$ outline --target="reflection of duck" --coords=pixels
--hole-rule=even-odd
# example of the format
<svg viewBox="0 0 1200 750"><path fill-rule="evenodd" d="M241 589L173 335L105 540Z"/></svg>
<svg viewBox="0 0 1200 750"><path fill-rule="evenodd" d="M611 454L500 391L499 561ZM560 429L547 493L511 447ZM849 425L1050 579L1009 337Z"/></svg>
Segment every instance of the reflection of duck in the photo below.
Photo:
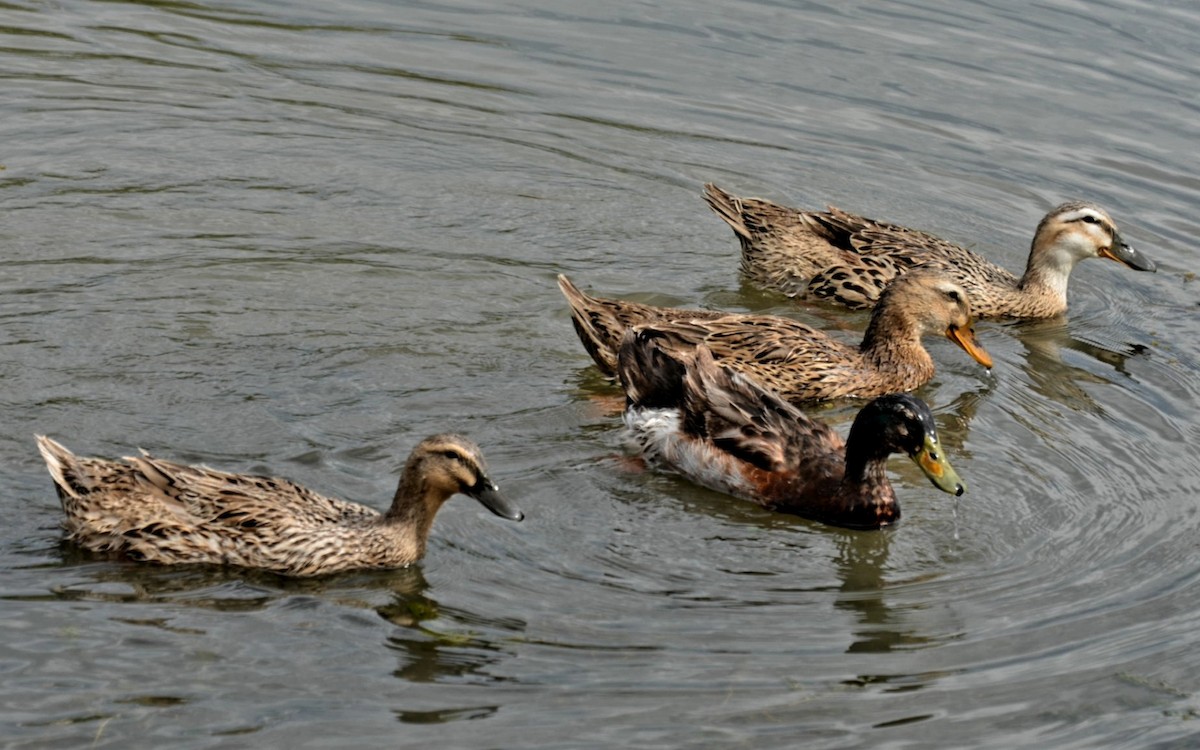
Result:
<svg viewBox="0 0 1200 750"><path fill-rule="evenodd" d="M408 682L435 682L453 679L459 684L484 684L504 681L489 668L512 655L509 641L478 634L479 613L442 605L424 596L413 599L400 600L377 611L386 619L399 627L387 637L385 645L399 657L399 664L392 674ZM497 618L488 616L487 622L492 627L515 634L523 632L527 626L523 620L514 618ZM424 712L404 712L410 720L417 720Z"/></svg>
<svg viewBox="0 0 1200 750"><path fill-rule="evenodd" d="M338 605L374 611L387 620L403 606L408 617L396 613L394 625L412 625L438 616L437 603L423 595L430 588L424 577L422 566L414 565L396 569L364 571L360 573L333 577L282 577L272 571L204 565L146 566L95 565L96 556L64 538L58 545L63 562L78 569L82 579L72 585L54 588L52 594L60 600L123 603L174 603L200 609L259 611L289 597L317 597L335 601ZM236 581L246 585L228 586L229 581Z"/></svg>
<svg viewBox="0 0 1200 750"><path fill-rule="evenodd" d="M972 310L978 318L1046 318L1067 311L1067 282L1076 262L1091 257L1110 258L1139 271L1155 271L1155 263L1123 241L1111 217L1096 205L1079 202L1062 204L1048 213L1036 228L1025 273L1020 279L971 251L927 233L847 213L832 207L826 212L801 211L756 198L738 198L709 183L703 196L713 210L733 229L742 247L742 270L757 283L792 296L807 294L830 299L852 308L872 308L889 281L913 268L931 268L963 287L970 297Z"/></svg>
<svg viewBox="0 0 1200 750"><path fill-rule="evenodd" d="M365 568L389 568L407 565L422 557L435 514L452 495L460 492L472 496L495 514L518 521L523 514L510 504L488 477L482 454L474 443L457 435L438 435L423 440L410 454L390 509L384 514L362 505L323 496L285 479L234 474L159 460L146 454L121 461L77 457L59 443L40 435L37 439L63 505L68 539L91 551L118 553L131 559L168 564L191 563L228 564L302 577Z"/></svg>
<svg viewBox="0 0 1200 750"><path fill-rule="evenodd" d="M899 645L916 645L926 640L912 631L912 626L901 613L889 606L885 597L887 582L883 572L886 568L892 536L888 534L865 534L846 531L834 534L832 539L838 551L832 560L841 583L834 603L836 607L851 614L857 622L852 631L854 638L847 647L847 653L884 653ZM871 680L870 676L860 676L858 680Z"/></svg>
<svg viewBox="0 0 1200 750"><path fill-rule="evenodd" d="M628 332L620 349L618 371L628 399L625 422L643 455L678 472L697 483L778 510L842 526L875 528L896 522L901 511L886 475L886 460L891 453L906 453L941 490L961 496L965 488L941 451L933 418L923 401L902 393L876 398L858 413L845 443L829 425L815 421L747 377L717 363L704 345L685 358L677 359L659 347L662 335L654 328Z"/></svg>
<svg viewBox="0 0 1200 750"><path fill-rule="evenodd" d="M1147 347L1112 337L1110 329L1115 325L1112 321L1091 321L1073 318L1069 327L1061 320L1020 326L1018 339L1027 351L1019 363L1033 391L1073 410L1100 413L1105 410L1082 384L1088 383L1110 385L1124 377L1131 377L1127 361L1147 353ZM1065 360L1064 353L1077 352ZM1099 322L1099 326L1090 325Z"/></svg>
<svg viewBox="0 0 1200 750"><path fill-rule="evenodd" d="M572 309L572 320L581 341L601 370L610 375L615 373L620 342L628 329L647 323L659 333L657 345L681 356L702 343L722 364L752 376L790 401L811 401L850 397L871 398L888 393L914 390L934 376L934 363L920 341L924 334L943 333L986 367L992 367L990 356L975 341L967 298L959 287L932 274L913 274L891 286L873 313L860 347L855 347L837 340L818 330L788 318L661 307L586 295L560 274L558 282Z"/></svg>

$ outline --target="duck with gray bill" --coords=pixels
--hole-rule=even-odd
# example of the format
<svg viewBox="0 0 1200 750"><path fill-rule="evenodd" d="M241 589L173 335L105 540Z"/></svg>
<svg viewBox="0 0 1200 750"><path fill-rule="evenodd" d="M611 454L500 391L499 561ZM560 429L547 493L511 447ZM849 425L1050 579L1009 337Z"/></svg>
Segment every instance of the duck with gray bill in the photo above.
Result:
<svg viewBox="0 0 1200 750"><path fill-rule="evenodd" d="M799 210L758 198L737 197L710 183L704 186L704 198L712 210L732 229L741 244L743 273L755 283L790 296L823 298L854 309L872 308L892 280L914 269L934 270L967 291L973 313L980 319L1026 319L1054 317L1068 311L1067 284L1076 263L1091 258L1109 258L1137 271L1154 272L1157 264L1124 241L1111 216L1096 204L1078 201L1064 203L1050 210L1036 226L1024 273L1019 277L968 249L931 234L908 227L859 216L830 206L826 211Z"/></svg>
<svg viewBox="0 0 1200 750"><path fill-rule="evenodd" d="M422 558L436 513L451 496L460 493L472 497L497 516L518 522L524 514L503 496L488 474L482 453L475 443L461 435L439 434L420 441L408 458L390 508L382 513L365 505L324 496L284 478L227 473L203 466L179 464L152 457L148 453L119 460L78 457L53 439L37 435L37 442L61 500L67 539L86 549L131 560L168 564L215 564L267 570L290 576L312 576L354 570L404 567Z"/></svg>

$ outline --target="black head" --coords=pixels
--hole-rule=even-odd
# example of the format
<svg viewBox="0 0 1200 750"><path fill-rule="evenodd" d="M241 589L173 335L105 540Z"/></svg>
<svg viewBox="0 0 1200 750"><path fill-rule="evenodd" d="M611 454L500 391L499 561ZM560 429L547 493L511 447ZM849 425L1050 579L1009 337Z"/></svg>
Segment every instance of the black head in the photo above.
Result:
<svg viewBox="0 0 1200 750"><path fill-rule="evenodd" d="M942 450L933 416L925 402L909 394L891 394L873 400L858 413L850 432L847 451L867 451L879 456L895 453L904 453L917 464L936 487L951 494L960 495L965 491L965 485L948 462Z"/></svg>

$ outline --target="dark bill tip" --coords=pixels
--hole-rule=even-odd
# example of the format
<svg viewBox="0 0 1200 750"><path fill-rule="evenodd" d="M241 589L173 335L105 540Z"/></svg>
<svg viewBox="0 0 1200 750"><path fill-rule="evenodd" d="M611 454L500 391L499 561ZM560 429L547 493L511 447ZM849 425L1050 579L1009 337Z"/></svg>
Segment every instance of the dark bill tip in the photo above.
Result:
<svg viewBox="0 0 1200 750"><path fill-rule="evenodd" d="M523 512L502 495L495 484L487 480L483 480L469 490L467 494L479 501L483 506L496 515L509 520L521 521L525 518Z"/></svg>
<svg viewBox="0 0 1200 750"><path fill-rule="evenodd" d="M1112 248L1102 254L1135 270L1147 272L1156 272L1157 268L1156 263L1148 257L1122 240L1118 236L1114 241Z"/></svg>

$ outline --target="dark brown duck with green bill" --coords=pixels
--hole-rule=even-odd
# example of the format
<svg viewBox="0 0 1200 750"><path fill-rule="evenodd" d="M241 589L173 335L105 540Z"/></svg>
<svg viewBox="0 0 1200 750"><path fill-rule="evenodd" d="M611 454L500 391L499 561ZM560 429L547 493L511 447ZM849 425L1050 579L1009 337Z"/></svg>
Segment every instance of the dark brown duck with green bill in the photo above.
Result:
<svg viewBox="0 0 1200 750"><path fill-rule="evenodd" d="M618 372L628 400L624 418L631 441L648 461L664 466L703 486L747 500L772 510L790 513L835 525L856 528L877 528L897 522L901 510L886 474L886 461L893 452L909 455L939 490L959 496L966 487L944 456L929 406L908 394L890 394L871 401L857 414L846 442L828 425L814 420L749 377L720 365L702 345L689 356L677 358L659 348L659 334L652 328L628 332L619 351Z"/></svg>

